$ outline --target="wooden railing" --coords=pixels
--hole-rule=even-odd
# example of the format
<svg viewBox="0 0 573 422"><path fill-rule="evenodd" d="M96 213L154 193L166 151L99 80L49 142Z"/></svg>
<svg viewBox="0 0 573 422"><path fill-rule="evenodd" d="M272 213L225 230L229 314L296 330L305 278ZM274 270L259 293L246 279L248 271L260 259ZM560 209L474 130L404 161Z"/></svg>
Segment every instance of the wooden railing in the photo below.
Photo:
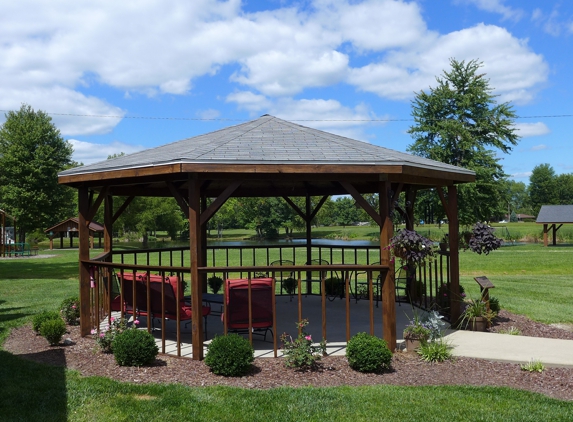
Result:
<svg viewBox="0 0 573 422"><path fill-rule="evenodd" d="M346 262L326 265L301 265L296 262L304 262L300 249L304 249L304 258L307 250L304 245L281 246L245 247L234 246L209 248L210 262L220 264L199 268L199 273L207 276L215 274L224 279L233 278L255 279L260 276L268 276L275 280L273 295L290 294L298 298L298 316L302 320L302 295L314 294L321 297L322 327L323 335L326 330L326 307L329 295L333 294L327 287L327 279L332 277L340 279L346 306L346 338L350 339L350 302L360 300L369 300L370 333L374 335L374 308L381 298L382 284L390 267L374 264L379 258L379 249L367 246L360 247L313 246L313 257L339 258ZM126 315L125 302L124 274L130 274L134 281L138 274L146 274L146 309L150 309L151 294L149 284L150 274L157 274L163 279L174 276L182 282L190 280L190 270L186 253L189 248L173 248L130 251L116 251L112 254L104 254L83 263L89 265L92 285L90 303L91 326L97 329L106 318L109 322L114 310L122 317ZM425 309L447 308L448 304L438 294L449 287L449 253L439 253L435 259L417 268L416 287L410 286L412 293L408 298L413 304ZM181 345L193 340L183 341L179 310L175 319L176 329L177 356L181 356ZM161 352L166 353L165 297L162 295L161 342ZM286 273L291 274L296 282L295 293L286 292L282 285ZM290 259L295 264L276 266L269 265L277 257L283 260ZM177 288L177 304L184 298L180 295L191 297L192 293L188 285L182 294ZM132 305L135 314L138 310L136 286L133 282L131 295L135 301ZM273 326L275 357L277 352L276 321ZM322 275L319 280L309 280L310 273ZM149 322L147 328L151 332L153 326ZM407 301L402 295L398 300ZM118 258L120 262L109 262ZM252 343L252 333L248 336ZM227 265L234 262L239 265ZM223 304L228 303L224 297Z"/></svg>

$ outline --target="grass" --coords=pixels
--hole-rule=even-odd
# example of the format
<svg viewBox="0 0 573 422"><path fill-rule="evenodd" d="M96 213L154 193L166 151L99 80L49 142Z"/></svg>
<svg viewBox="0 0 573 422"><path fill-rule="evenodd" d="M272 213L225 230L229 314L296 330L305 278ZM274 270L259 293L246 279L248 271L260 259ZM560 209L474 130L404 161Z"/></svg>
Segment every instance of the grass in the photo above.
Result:
<svg viewBox="0 0 573 422"><path fill-rule="evenodd" d="M223 387L191 388L178 385L136 385L95 377L83 378L76 372L23 360L0 349L0 420L5 421L35 420L50 421L157 421L203 420L240 421L371 420L382 417L389 420L499 420L508 421L573 420L573 403L551 399L537 394L505 388L445 386L411 387L385 386L318 388L280 388L262 391ZM531 312L539 321L572 322L565 298L573 297L573 282L567 269L573 247L543 248L538 245L506 247L485 257L463 252L460 260L464 284L470 295L477 285L473 279L474 275L487 275L497 287L493 292L500 300L502 307L527 315ZM51 251L57 257L45 259L0 261L0 345L11 328L27 323L39 311L56 309L64 298L77 294L77 251Z"/></svg>

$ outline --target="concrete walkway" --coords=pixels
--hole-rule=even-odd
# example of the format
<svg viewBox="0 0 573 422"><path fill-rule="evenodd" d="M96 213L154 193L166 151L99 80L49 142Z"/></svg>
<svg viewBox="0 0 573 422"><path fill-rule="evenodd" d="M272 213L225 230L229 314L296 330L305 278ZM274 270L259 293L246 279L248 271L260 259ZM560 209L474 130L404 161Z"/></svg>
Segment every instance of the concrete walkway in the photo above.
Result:
<svg viewBox="0 0 573 422"><path fill-rule="evenodd" d="M449 330L445 337L454 347L452 351L455 356L459 356L515 363L526 363L532 360L538 360L547 367L573 367L573 340L566 340L521 336L484 332L460 331Z"/></svg>

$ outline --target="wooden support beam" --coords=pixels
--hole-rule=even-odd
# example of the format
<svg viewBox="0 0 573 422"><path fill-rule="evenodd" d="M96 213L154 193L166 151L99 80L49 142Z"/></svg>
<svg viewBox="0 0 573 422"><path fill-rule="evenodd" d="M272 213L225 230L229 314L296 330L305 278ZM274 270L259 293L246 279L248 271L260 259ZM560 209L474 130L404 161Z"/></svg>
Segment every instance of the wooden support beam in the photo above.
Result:
<svg viewBox="0 0 573 422"><path fill-rule="evenodd" d="M282 196L282 197L301 218L306 222L308 218L308 214L307 214L301 210L300 209L288 196Z"/></svg>
<svg viewBox="0 0 573 422"><path fill-rule="evenodd" d="M188 200L189 206L188 210L189 220L190 250L191 293L192 319L192 351L194 360L203 360L203 342L202 289L202 285L198 269L200 260L201 252L200 198L200 181L195 178L189 177L189 183ZM178 348L180 344L178 340Z"/></svg>
<svg viewBox="0 0 573 422"><path fill-rule="evenodd" d="M382 283L382 310L383 336L392 352L396 349L397 341L396 334L395 283L395 275L394 262L390 262L390 250L386 248L389 244L393 234L393 224L390 218L391 206L389 196L391 188L390 182L386 181L379 182L379 206L380 214L378 218L384 224L380 224L380 261L381 265L388 265L389 268Z"/></svg>
<svg viewBox="0 0 573 422"><path fill-rule="evenodd" d="M113 224L125 210L130 203L134 200L135 196L129 196L120 207L113 216L112 221Z"/></svg>
<svg viewBox="0 0 573 422"><path fill-rule="evenodd" d="M451 300L451 323L455 325L460 317L460 308L457 299L460 298L459 289L459 228L458 209L457 190L456 186L448 186L448 194L447 213L448 217L450 256L450 264L449 268L450 272L450 289L452 293L450 300Z"/></svg>
<svg viewBox="0 0 573 422"><path fill-rule="evenodd" d="M79 241L79 288L80 310L80 334L83 336L90 334L91 328L90 301L90 275L88 265L81 261L89 261L89 239L88 216L90 208L90 196L87 188L82 186L78 191L79 225L78 223Z"/></svg>
<svg viewBox="0 0 573 422"><path fill-rule="evenodd" d="M326 195L321 198L321 199L312 212L310 216L310 220L312 221L320 210L329 197L329 195Z"/></svg>
<svg viewBox="0 0 573 422"><path fill-rule="evenodd" d="M406 192L406 201L407 229L413 232L414 228L414 204L416 199L416 195L417 191L410 186Z"/></svg>
<svg viewBox="0 0 573 422"><path fill-rule="evenodd" d="M187 219L189 219L189 208L190 206L183 196L180 193L176 187L173 183L168 181L166 183L171 193L180 207Z"/></svg>
<svg viewBox="0 0 573 422"><path fill-rule="evenodd" d="M453 218L452 211L448 205L448 201L446 200L445 196L441 187L436 187L436 192L437 192L442 204L447 217L449 222ZM457 206L455 211L456 217L457 215Z"/></svg>
<svg viewBox="0 0 573 422"><path fill-rule="evenodd" d="M213 201L209 207L204 210L201 214L200 224L203 225L209 221L212 217L235 191L241 185L242 181L234 181Z"/></svg>
<svg viewBox="0 0 573 422"><path fill-rule="evenodd" d="M381 227L383 223L381 217L353 186L354 185L344 181L338 183L340 183L343 187L353 198L373 219ZM386 201L388 200L386 195Z"/></svg>
<svg viewBox="0 0 573 422"><path fill-rule="evenodd" d="M95 216L97 212L103 201L108 194L109 188L109 186L105 185L101 190L96 200L90 208L88 217L88 221L91 222Z"/></svg>
<svg viewBox="0 0 573 422"><path fill-rule="evenodd" d="M108 253L112 252L113 246L113 197L110 195L106 195L105 199L104 208L104 252ZM101 236L100 239L101 242Z"/></svg>

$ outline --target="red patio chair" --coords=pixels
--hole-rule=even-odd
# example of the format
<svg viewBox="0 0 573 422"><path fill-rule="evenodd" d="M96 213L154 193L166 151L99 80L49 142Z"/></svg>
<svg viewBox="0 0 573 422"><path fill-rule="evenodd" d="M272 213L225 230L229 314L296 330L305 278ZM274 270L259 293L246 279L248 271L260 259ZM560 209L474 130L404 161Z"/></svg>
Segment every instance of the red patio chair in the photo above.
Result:
<svg viewBox="0 0 573 422"><path fill-rule="evenodd" d="M272 278L257 278L251 280L251 293L252 317L251 326L254 334L261 335L266 342L266 334L270 331L272 336L273 319L272 304L272 288L273 282ZM227 318L226 322L228 330L240 333L248 333L249 327L248 279L227 279L225 284L227 305ZM225 322L225 314L220 318Z"/></svg>

